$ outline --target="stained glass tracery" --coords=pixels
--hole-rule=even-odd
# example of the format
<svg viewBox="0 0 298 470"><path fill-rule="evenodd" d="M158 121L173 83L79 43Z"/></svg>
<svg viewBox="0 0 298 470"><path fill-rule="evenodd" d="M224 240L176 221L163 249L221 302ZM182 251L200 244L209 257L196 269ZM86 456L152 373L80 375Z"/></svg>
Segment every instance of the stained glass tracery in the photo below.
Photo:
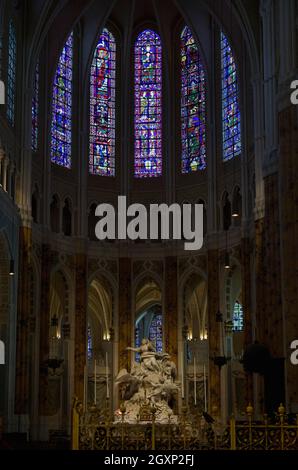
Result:
<svg viewBox="0 0 298 470"><path fill-rule="evenodd" d="M149 329L149 338L153 343L155 346L157 352L162 352L162 314L156 314L152 319Z"/></svg>
<svg viewBox="0 0 298 470"><path fill-rule="evenodd" d="M237 78L237 72L236 65L231 47L227 38L222 31L220 36L221 48L221 78L222 100L222 127L223 149L223 160L226 161L241 154L241 120L239 104L239 86Z"/></svg>
<svg viewBox="0 0 298 470"><path fill-rule="evenodd" d="M7 78L7 117L9 122L13 127L15 120L15 103L16 81L16 70L17 48L17 44L15 27L12 19L9 23L8 42L8 55Z"/></svg>
<svg viewBox="0 0 298 470"><path fill-rule="evenodd" d="M38 147L38 119L39 97L39 63L37 63L34 76L33 90L32 105L32 109L31 113L32 119L32 126L31 143L32 149L35 153L36 152Z"/></svg>
<svg viewBox="0 0 298 470"><path fill-rule="evenodd" d="M204 170L206 167L206 87L204 67L201 60L199 50L191 31L188 26L185 26L181 34L180 43L181 69L181 138L182 152L181 169L182 173L190 173L199 170Z"/></svg>
<svg viewBox="0 0 298 470"><path fill-rule="evenodd" d="M73 33L71 33L66 42L62 50L58 63L55 75L53 88L52 109L51 138L51 162L70 169L71 165L72 123L71 124L72 114L72 91L73 69Z"/></svg>
<svg viewBox="0 0 298 470"><path fill-rule="evenodd" d="M113 35L105 28L100 36L95 51L91 67L90 82L90 127L89 172L95 174L106 176L115 176L115 89L116 67L116 44Z"/></svg>
<svg viewBox="0 0 298 470"><path fill-rule="evenodd" d="M161 176L162 172L162 49L160 37L157 33L150 29L146 29L137 37L134 50L135 102L134 134L135 138L134 163L134 173L137 178Z"/></svg>
<svg viewBox="0 0 298 470"><path fill-rule="evenodd" d="M243 331L244 327L243 309L241 304L236 300L233 311L233 331Z"/></svg>

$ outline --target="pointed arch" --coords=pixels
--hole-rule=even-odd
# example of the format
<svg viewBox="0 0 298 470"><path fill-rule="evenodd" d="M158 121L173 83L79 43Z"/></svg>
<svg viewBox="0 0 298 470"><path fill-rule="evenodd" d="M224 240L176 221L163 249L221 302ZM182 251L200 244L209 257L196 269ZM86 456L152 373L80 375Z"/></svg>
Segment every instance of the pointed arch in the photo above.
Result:
<svg viewBox="0 0 298 470"><path fill-rule="evenodd" d="M206 79L204 66L200 56L199 49L189 27L185 25L181 32L180 41L180 59L181 81L181 106L180 110L181 116L181 145L182 149L181 168L182 173L189 173L200 170L206 169Z"/></svg>
<svg viewBox="0 0 298 470"><path fill-rule="evenodd" d="M223 161L227 161L241 154L242 149L241 136L241 120L239 100L239 83L237 73L237 68L232 49L228 39L225 34L221 30L220 35L221 65L221 90L222 112L222 141Z"/></svg>
<svg viewBox="0 0 298 470"><path fill-rule="evenodd" d="M115 176L115 103L116 57L116 42L112 33L105 27L99 37L97 45L95 49L91 66L90 77L90 119L89 142L89 172L92 174L106 176Z"/></svg>
<svg viewBox="0 0 298 470"><path fill-rule="evenodd" d="M51 161L56 164L67 168L71 168L72 125L72 93L73 71L73 32L71 32L61 52L55 74L53 87L52 104L51 139Z"/></svg>
<svg viewBox="0 0 298 470"><path fill-rule="evenodd" d="M162 176L162 46L160 36L154 31L150 29L144 29L137 37L134 49L134 79L135 109L134 132L135 147L134 152L134 174L135 178L154 177Z"/></svg>

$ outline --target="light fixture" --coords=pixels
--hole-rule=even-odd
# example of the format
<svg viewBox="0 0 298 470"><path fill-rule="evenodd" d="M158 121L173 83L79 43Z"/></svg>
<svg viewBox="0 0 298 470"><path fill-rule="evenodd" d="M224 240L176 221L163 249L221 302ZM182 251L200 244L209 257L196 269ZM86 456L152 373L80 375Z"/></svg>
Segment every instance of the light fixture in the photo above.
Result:
<svg viewBox="0 0 298 470"><path fill-rule="evenodd" d="M233 196L232 209L232 214L231 214L233 218L239 217L240 215L239 204L238 191L236 191Z"/></svg>
<svg viewBox="0 0 298 470"><path fill-rule="evenodd" d="M11 259L10 262L9 274L10 276L14 276L15 272L14 267L14 259Z"/></svg>
<svg viewBox="0 0 298 470"><path fill-rule="evenodd" d="M227 251L225 252L225 256L224 265L225 269L230 269L231 265L230 267L230 259L229 252Z"/></svg>
<svg viewBox="0 0 298 470"><path fill-rule="evenodd" d="M60 352L61 336L58 327L58 317L56 314L51 318L50 331L49 356L49 358L47 362L47 366L50 371L51 375L61 375L62 371L56 372L60 367L64 360L60 356Z"/></svg>

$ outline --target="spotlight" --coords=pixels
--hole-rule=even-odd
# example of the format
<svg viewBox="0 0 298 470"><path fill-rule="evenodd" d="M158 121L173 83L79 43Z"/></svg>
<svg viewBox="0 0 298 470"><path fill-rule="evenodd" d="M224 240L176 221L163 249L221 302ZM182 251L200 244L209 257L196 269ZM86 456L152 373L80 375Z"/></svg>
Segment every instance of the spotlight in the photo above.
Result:
<svg viewBox="0 0 298 470"><path fill-rule="evenodd" d="M14 267L14 259L11 259L10 261L10 265L9 274L10 276L14 276L15 272Z"/></svg>
<svg viewBox="0 0 298 470"><path fill-rule="evenodd" d="M230 259L229 254L227 251L225 254L225 260L224 265L225 269L230 269Z"/></svg>

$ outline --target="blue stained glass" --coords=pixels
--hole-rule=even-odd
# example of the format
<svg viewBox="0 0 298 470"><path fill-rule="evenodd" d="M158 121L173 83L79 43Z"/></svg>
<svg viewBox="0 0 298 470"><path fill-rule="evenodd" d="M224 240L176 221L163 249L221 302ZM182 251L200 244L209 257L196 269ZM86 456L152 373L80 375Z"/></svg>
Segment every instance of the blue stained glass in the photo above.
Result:
<svg viewBox="0 0 298 470"><path fill-rule="evenodd" d="M161 176L162 172L162 49L160 37L157 33L149 29L140 33L135 43L134 55L135 61L134 67L135 73L135 119L134 123L135 127L134 133L135 137L134 162L134 174L137 178Z"/></svg>
<svg viewBox="0 0 298 470"><path fill-rule="evenodd" d="M37 63L34 76L33 92L32 103L32 110L31 114L32 118L32 129L31 140L32 150L36 152L38 147L38 119L39 97L39 64Z"/></svg>
<svg viewBox="0 0 298 470"><path fill-rule="evenodd" d="M204 170L206 167L206 90L205 71L200 56L198 47L189 28L185 26L181 34L180 52L181 60L181 134L182 154L181 167L182 173L190 173L199 170Z"/></svg>
<svg viewBox="0 0 298 470"><path fill-rule="evenodd" d="M92 353L93 349L92 342L92 334L90 325L88 325L87 332L87 354L88 360L92 359Z"/></svg>
<svg viewBox="0 0 298 470"><path fill-rule="evenodd" d="M222 99L222 126L223 148L223 160L226 161L241 154L241 120L239 104L239 87L237 77L236 65L231 47L226 36L221 31L221 77Z"/></svg>
<svg viewBox="0 0 298 470"><path fill-rule="evenodd" d="M53 88L52 109L51 138L51 162L67 168L71 168L71 155L72 133L72 95L73 61L73 33L71 33L66 42L62 50L58 63L55 75Z"/></svg>
<svg viewBox="0 0 298 470"><path fill-rule="evenodd" d="M15 105L16 83L16 66L17 52L17 48L16 33L15 28L12 19L9 24L8 45L8 56L7 79L7 109L6 107L8 122L13 126L15 122Z"/></svg>
<svg viewBox="0 0 298 470"><path fill-rule="evenodd" d="M149 328L149 337L150 341L152 341L156 348L157 353L158 352L162 352L162 343L163 345L162 336L162 314L156 314L158 315L154 315Z"/></svg>
<svg viewBox="0 0 298 470"><path fill-rule="evenodd" d="M233 331L243 331L244 327L243 309L241 304L237 301L236 301L234 305L233 314Z"/></svg>
<svg viewBox="0 0 298 470"><path fill-rule="evenodd" d="M89 173L94 174L108 176L115 176L115 87L116 65L116 44L113 35L105 28L100 36L95 51L91 67L90 82L90 137L89 160Z"/></svg>

